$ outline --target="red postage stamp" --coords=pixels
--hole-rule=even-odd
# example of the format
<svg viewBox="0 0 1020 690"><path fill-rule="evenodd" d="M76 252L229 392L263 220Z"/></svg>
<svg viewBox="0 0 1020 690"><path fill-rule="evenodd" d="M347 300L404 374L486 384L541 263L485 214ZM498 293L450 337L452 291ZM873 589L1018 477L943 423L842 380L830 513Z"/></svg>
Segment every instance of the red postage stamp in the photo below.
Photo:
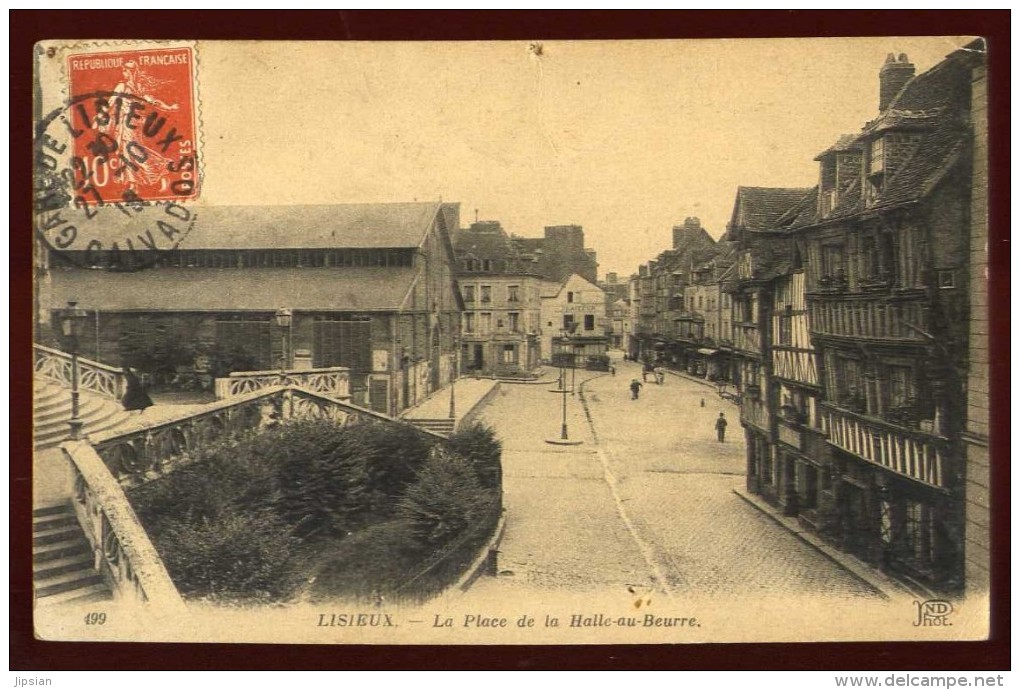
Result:
<svg viewBox="0 0 1020 690"><path fill-rule="evenodd" d="M194 80L194 55L191 47L163 48L77 54L68 56L70 103L65 121L73 140L73 156L71 163L77 188L89 191L80 198L85 204L98 206L127 199L145 201L187 200L196 198L200 187Z"/></svg>

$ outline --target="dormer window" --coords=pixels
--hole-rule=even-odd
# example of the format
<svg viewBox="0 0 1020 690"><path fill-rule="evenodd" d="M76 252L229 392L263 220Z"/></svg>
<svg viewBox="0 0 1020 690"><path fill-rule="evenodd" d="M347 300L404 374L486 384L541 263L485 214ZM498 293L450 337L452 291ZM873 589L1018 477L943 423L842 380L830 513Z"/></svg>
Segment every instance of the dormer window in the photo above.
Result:
<svg viewBox="0 0 1020 690"><path fill-rule="evenodd" d="M880 137L873 140L870 147L869 166L869 175L879 174L885 172L885 162L884 139Z"/></svg>

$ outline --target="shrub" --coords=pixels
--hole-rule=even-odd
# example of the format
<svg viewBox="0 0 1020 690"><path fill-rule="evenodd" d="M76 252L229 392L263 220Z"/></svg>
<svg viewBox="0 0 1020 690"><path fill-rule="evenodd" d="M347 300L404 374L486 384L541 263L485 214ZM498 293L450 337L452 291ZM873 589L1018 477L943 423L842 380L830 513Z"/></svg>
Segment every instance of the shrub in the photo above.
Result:
<svg viewBox="0 0 1020 690"><path fill-rule="evenodd" d="M410 424L394 424L368 423L354 427L351 431L358 439L368 456L371 489L379 494L386 504L391 504L393 498L402 494L406 486L412 483L438 440L422 432Z"/></svg>
<svg viewBox="0 0 1020 690"><path fill-rule="evenodd" d="M387 593L419 565L423 558L423 545L416 537L412 523L406 520L396 519L369 526L341 542L336 550L328 558L316 576L311 595L313 599L326 599L344 595L368 599L375 593Z"/></svg>
<svg viewBox="0 0 1020 690"><path fill-rule="evenodd" d="M447 446L450 452L460 456L470 462L483 488L501 490L501 461L502 445L491 428L477 422L455 432L448 440Z"/></svg>
<svg viewBox="0 0 1020 690"><path fill-rule="evenodd" d="M272 600L287 596L298 583L300 576L291 565L299 543L288 526L269 511L245 509L235 505L221 511L216 518L204 517L184 520L168 525L158 540L159 551L172 578L184 595L222 599Z"/></svg>
<svg viewBox="0 0 1020 690"><path fill-rule="evenodd" d="M224 510L234 506L249 506L270 505L275 502L277 490L276 471L271 458L252 451L259 446L246 439L229 437L207 445L198 451L193 463L178 468L172 474L130 490L128 494L141 521L149 531L158 534L168 525L180 522L215 518Z"/></svg>
<svg viewBox="0 0 1020 690"><path fill-rule="evenodd" d="M424 543L435 546L444 544L482 517L491 507L495 495L483 488L469 461L436 446L432 452L414 483L409 486L404 497L398 502L397 515L411 523L416 537Z"/></svg>

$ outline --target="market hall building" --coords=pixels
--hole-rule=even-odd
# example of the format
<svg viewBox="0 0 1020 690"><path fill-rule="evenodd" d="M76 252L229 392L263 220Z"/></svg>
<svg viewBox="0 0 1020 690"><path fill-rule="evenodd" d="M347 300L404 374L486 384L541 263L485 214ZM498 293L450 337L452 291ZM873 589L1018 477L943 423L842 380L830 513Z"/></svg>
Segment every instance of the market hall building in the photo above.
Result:
<svg viewBox="0 0 1020 690"><path fill-rule="evenodd" d="M198 220L178 250L158 252L131 267L107 252L50 252L37 271L37 293L41 298L38 333L44 341L59 310L74 300L91 318L79 347L82 355L111 365L133 365L147 373L193 374L206 382L231 370L301 369L342 366L350 368L352 402L393 416L447 384L455 374L462 304L456 285L451 230L459 226L459 203L413 203L199 207ZM112 239L125 234L114 220L100 229Z"/></svg>

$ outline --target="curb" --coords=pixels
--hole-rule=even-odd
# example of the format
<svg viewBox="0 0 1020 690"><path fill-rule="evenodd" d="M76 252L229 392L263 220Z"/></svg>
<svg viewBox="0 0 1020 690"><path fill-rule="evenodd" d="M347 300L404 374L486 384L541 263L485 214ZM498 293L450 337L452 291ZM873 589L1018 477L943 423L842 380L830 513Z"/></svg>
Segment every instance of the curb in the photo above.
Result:
<svg viewBox="0 0 1020 690"><path fill-rule="evenodd" d="M499 392L503 383L501 380L496 380L493 386L481 398L477 399L470 409L456 420L454 426L455 431L474 422L482 408L490 402Z"/></svg>
<svg viewBox="0 0 1020 690"><path fill-rule="evenodd" d="M692 382L711 388L714 392L716 388L715 384L709 381L670 369L664 369L665 372L674 376L685 379Z"/></svg>
<svg viewBox="0 0 1020 690"><path fill-rule="evenodd" d="M455 589L464 592L468 591L475 581L482 577L486 568L492 560L496 558L494 554L498 554L498 549L505 535L507 517L505 508L503 508L493 536L479 551L478 555L466 572L451 589Z"/></svg>
<svg viewBox="0 0 1020 690"><path fill-rule="evenodd" d="M927 592L915 591L904 584L876 571L864 563L830 546L817 537L801 528L795 519L779 515L766 503L760 499L739 489L732 489L733 493L801 541L853 576L873 589L886 600L907 595L914 597L930 598L931 594Z"/></svg>

